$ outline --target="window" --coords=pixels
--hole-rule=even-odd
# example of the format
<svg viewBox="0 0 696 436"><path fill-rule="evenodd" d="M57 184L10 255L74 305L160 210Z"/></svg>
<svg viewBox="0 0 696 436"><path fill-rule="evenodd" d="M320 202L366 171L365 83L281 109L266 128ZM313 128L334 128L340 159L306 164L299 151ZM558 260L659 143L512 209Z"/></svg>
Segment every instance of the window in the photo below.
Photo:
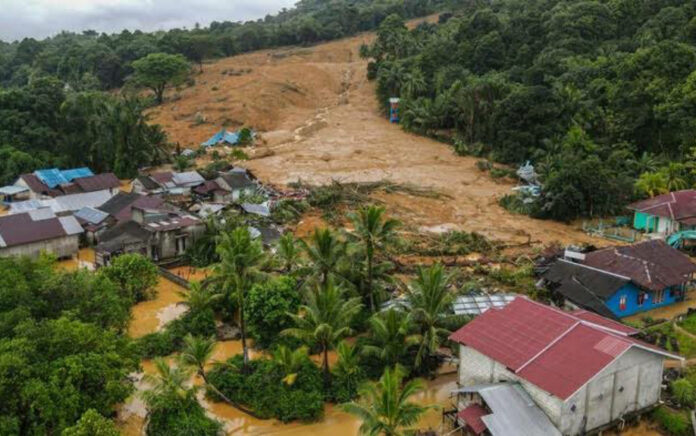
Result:
<svg viewBox="0 0 696 436"><path fill-rule="evenodd" d="M647 293L643 292L641 292L638 294L637 301L638 306L642 306L645 302L647 298Z"/></svg>
<svg viewBox="0 0 696 436"><path fill-rule="evenodd" d="M659 304L663 302L664 300L664 292L665 291L662 290L654 292L653 300L653 304Z"/></svg>
<svg viewBox="0 0 696 436"><path fill-rule="evenodd" d="M619 303L619 310L622 310L620 311L626 310L627 299L626 295L622 295L620 298Z"/></svg>

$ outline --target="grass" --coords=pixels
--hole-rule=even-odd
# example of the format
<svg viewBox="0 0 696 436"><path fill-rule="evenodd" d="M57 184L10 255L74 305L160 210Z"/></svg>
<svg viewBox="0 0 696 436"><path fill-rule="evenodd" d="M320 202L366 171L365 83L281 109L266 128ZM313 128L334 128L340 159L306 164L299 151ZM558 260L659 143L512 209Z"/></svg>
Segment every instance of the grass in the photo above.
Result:
<svg viewBox="0 0 696 436"><path fill-rule="evenodd" d="M665 406L661 406L652 413L652 417L660 426L668 434L676 436L686 436L692 434L690 419L689 415L687 411L678 411Z"/></svg>
<svg viewBox="0 0 696 436"><path fill-rule="evenodd" d="M685 330L692 334L696 335L696 314L692 314L692 315L686 317L679 325L681 327Z"/></svg>
<svg viewBox="0 0 696 436"><path fill-rule="evenodd" d="M664 323L657 326L651 327L646 329L646 340L659 346L664 348L669 351L679 354L687 358L696 357L696 339L684 333L677 331L671 323Z"/></svg>

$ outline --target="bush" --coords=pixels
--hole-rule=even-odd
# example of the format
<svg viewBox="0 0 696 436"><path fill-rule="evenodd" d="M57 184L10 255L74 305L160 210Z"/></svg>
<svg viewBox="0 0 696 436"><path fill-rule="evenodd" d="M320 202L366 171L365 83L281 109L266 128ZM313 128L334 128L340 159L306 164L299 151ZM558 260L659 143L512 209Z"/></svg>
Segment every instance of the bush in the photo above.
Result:
<svg viewBox="0 0 696 436"><path fill-rule="evenodd" d="M686 378L682 378L672 382L670 386L672 394L674 398L681 406L686 407L693 407L694 403L696 399L696 391L694 387L690 381Z"/></svg>
<svg viewBox="0 0 696 436"><path fill-rule="evenodd" d="M89 409L84 413L80 419L74 426L64 429L61 436L117 436L120 434L113 421L103 416L93 409Z"/></svg>
<svg viewBox="0 0 696 436"><path fill-rule="evenodd" d="M173 321L166 326L163 330L146 335L139 339L137 343L138 351L143 358L150 358L169 355L176 351L180 350L183 344L183 338L189 333L195 336L206 337L214 336L216 333L214 314L212 310L208 309L197 313L187 313L181 318Z"/></svg>
<svg viewBox="0 0 696 436"><path fill-rule="evenodd" d="M271 360L265 359L252 360L249 364L248 373L242 373L237 369L242 367L242 355L237 355L228 360L227 365L217 365L208 375L209 382L230 399L253 409L255 413L264 418L275 418L283 422L289 422L294 420L309 421L316 421L323 416L324 407L323 384L321 372L317 366L308 359L302 363L297 372L297 376L292 384L287 384L283 381L285 374L279 364ZM213 391L208 390L207 395L213 399L220 400Z"/></svg>
<svg viewBox="0 0 696 436"><path fill-rule="evenodd" d="M155 286L158 281L158 273L157 266L147 258L139 254L133 253L121 255L115 258L110 265L101 269L99 273L104 275L120 287L122 296L129 299L134 302L138 302L154 298L156 294Z"/></svg>
<svg viewBox="0 0 696 436"><path fill-rule="evenodd" d="M664 431L673 436L689 436L692 434L690 420L687 412L681 412L672 410L665 406L661 406L653 412L652 417L660 426Z"/></svg>

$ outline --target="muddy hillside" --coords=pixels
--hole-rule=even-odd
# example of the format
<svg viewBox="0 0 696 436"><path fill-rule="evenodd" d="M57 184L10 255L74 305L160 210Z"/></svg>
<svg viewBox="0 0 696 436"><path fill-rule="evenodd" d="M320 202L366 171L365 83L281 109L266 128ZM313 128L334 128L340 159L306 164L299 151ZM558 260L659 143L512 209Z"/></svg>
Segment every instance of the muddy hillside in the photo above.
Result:
<svg viewBox="0 0 696 436"><path fill-rule="evenodd" d="M245 163L263 182L281 186L299 180L316 184L328 183L333 179L341 181L375 181L384 179L433 189L447 195L447 199L422 199L403 194L382 195L379 199L386 203L391 213L410 225L423 230L455 229L480 232L492 238L509 242L590 242L587 236L572 226L510 214L498 205L497 200L511 190L511 183L492 179L476 167L477 158L456 156L451 147L427 138L407 133L381 116L372 83L366 80L367 62L358 56L360 44L371 42L372 34L363 35L312 47L300 47L262 51L224 59L205 65L203 72L195 76L196 86L169 92L167 103L151 111L152 121L162 124L172 140L184 147L195 147L224 125L230 128L246 125L259 131L262 143L252 153L252 160Z"/></svg>

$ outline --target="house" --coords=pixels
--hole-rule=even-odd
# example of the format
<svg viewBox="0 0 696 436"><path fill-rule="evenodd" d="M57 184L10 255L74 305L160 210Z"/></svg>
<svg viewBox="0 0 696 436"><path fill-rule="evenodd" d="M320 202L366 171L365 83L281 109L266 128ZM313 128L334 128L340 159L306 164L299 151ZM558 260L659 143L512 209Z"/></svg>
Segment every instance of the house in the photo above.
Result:
<svg viewBox="0 0 696 436"><path fill-rule="evenodd" d="M134 252L142 254L157 262L178 258L183 255L188 247L205 232L205 225L199 218L171 208L148 209L132 205L130 209L130 219L122 221L102 234L96 247L96 265L101 266L108 265L112 258L121 254Z"/></svg>
<svg viewBox="0 0 696 436"><path fill-rule="evenodd" d="M138 207L148 209L159 209L165 207L165 201L159 196L154 195L149 196L132 193L119 192L119 193L97 208L106 213L112 218L114 222L119 222L126 221L131 219L131 212L133 207Z"/></svg>
<svg viewBox="0 0 696 436"><path fill-rule="evenodd" d="M30 194L29 188L21 186L10 185L6 186L0 187L0 198L4 204L8 204L13 202L29 200Z"/></svg>
<svg viewBox="0 0 696 436"><path fill-rule="evenodd" d="M132 192L140 194L155 194L166 193L176 195L190 195L191 189L204 183L205 179L196 171L192 171L177 173L168 171L154 173L148 176L140 176L135 179L132 184Z"/></svg>
<svg viewBox="0 0 696 436"><path fill-rule="evenodd" d="M490 294L483 292L472 292L468 294L457 296L452 304L452 309L455 315L473 317L485 312L491 308L502 308L516 298L517 294ZM399 310L405 309L410 310L410 304L407 298L403 295L385 302L381 305L381 310L385 311L393 308Z"/></svg>
<svg viewBox="0 0 696 436"><path fill-rule="evenodd" d="M94 174L87 167L68 170L49 169L45 170L38 170L33 173L22 174L12 186L28 190L24 200L37 199L48 199L66 195L107 190L114 194L120 189L120 180L112 173Z"/></svg>
<svg viewBox="0 0 696 436"><path fill-rule="evenodd" d="M696 190L683 190L668 193L634 203L629 205L628 209L634 211L633 227L638 230L642 230L648 233L657 233L669 235L680 231L694 229L696 226Z"/></svg>
<svg viewBox="0 0 696 436"><path fill-rule="evenodd" d="M86 192L64 195L46 199L35 199L11 203L10 205L9 214L24 213L33 210L44 208L49 208L57 215L66 215L71 214L83 208L88 207L95 208L101 206L113 197L112 191L108 189L98 191Z"/></svg>
<svg viewBox="0 0 696 436"><path fill-rule="evenodd" d="M79 239L84 230L73 216L58 217L48 208L43 208L24 213L0 217L0 256L22 256L37 257L42 252L52 253L59 258L69 257L77 253L79 248Z"/></svg>
<svg viewBox="0 0 696 436"><path fill-rule="evenodd" d="M547 434L530 432L526 428L505 426L501 431L495 423L489 427L488 422L497 421L497 414L503 417L500 407L487 400L487 390L494 386L519 386L530 398L529 406L539 408L562 435L578 435L610 428L628 417L646 412L659 403L661 390L664 359L681 359L680 357L633 338L638 331L622 324L589 312L568 313L519 296L503 308L491 308L452 334L449 338L460 345L457 399L458 420L463 424L480 429L479 419L490 434L504 436ZM544 426L543 419L537 412L527 411L538 416L534 419L536 428ZM483 408L461 413L474 403Z"/></svg>
<svg viewBox="0 0 696 436"><path fill-rule="evenodd" d="M91 245L96 243L100 234L108 228L109 222L109 214L98 209L90 207L85 207L74 213L74 216L78 221L84 230L87 243Z"/></svg>
<svg viewBox="0 0 696 436"><path fill-rule="evenodd" d="M542 275L548 287L560 297L562 303L568 303L575 307L594 311L606 317L620 318L683 301L692 285L696 266L687 256L660 240L652 240L631 245L610 247L585 254L576 263L560 258Z"/></svg>
<svg viewBox="0 0 696 436"><path fill-rule="evenodd" d="M215 191L213 201L217 203L228 202L236 202L244 195L253 195L258 189L258 185L249 176L245 170L241 171L234 169L230 171L221 174L214 180L220 189L219 191Z"/></svg>

